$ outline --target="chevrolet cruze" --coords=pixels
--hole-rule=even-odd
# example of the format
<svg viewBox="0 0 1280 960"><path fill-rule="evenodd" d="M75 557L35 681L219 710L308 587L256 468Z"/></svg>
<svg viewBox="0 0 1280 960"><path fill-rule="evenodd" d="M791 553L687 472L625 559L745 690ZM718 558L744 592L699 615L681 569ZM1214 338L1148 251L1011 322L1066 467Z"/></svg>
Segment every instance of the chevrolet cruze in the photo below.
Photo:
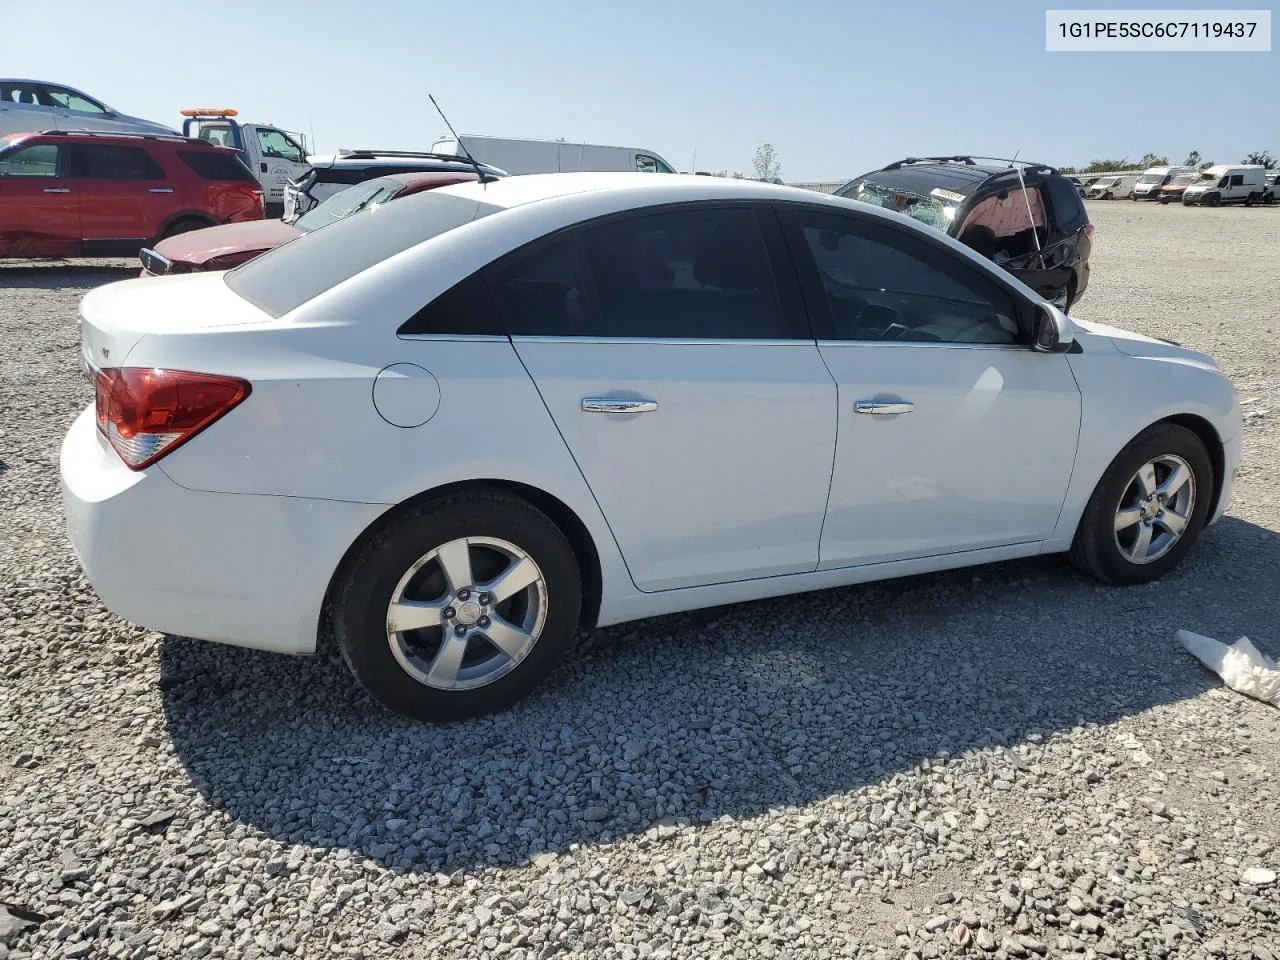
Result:
<svg viewBox="0 0 1280 960"><path fill-rule="evenodd" d="M325 615L357 680L383 705L418 719L454 719L502 708L534 687L566 653L577 630L689 609L1032 555L1062 553L1097 579L1120 586L1151 581L1174 568L1227 505L1240 454L1240 412L1232 387L1208 357L1172 344L1066 317L1005 271L953 239L887 210L782 186L704 177L569 173L448 186L363 212L286 244L230 272L123 281L89 292L81 306L84 359L97 395L65 436L60 462L71 540L90 581L112 611L155 630L281 652L312 653Z"/></svg>

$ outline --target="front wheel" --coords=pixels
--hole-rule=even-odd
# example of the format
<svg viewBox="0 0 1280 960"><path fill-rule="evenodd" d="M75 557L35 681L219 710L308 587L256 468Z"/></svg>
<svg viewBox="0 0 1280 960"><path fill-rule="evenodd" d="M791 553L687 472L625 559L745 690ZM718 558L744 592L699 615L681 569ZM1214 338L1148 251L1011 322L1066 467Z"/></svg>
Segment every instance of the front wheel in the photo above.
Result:
<svg viewBox="0 0 1280 960"><path fill-rule="evenodd" d="M445 721L477 716L510 706L548 675L570 647L577 628L582 599L582 581L575 554L559 528L543 513L519 498L493 491L447 497L409 510L389 520L347 564L334 593L334 628L343 656L358 681L373 698L392 711L418 720Z"/></svg>
<svg viewBox="0 0 1280 960"><path fill-rule="evenodd" d="M1194 432L1173 423L1157 424L1137 437L1117 456L1102 477L1086 507L1069 554L1074 566L1106 583L1130 585L1154 581L1173 569L1191 548L1206 523L1215 488L1212 464L1204 444Z"/></svg>

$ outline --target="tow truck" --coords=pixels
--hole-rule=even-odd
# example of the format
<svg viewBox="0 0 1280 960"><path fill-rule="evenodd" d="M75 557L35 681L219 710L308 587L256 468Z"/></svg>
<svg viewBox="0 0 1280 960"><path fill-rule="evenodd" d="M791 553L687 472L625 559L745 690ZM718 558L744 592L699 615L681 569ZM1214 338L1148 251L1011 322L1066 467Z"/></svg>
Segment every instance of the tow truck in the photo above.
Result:
<svg viewBox="0 0 1280 960"><path fill-rule="evenodd" d="M262 186L267 218L283 217L285 183L290 180L300 178L310 169L305 137L270 124L246 123L236 120L239 111L229 108L193 108L180 111L183 118L182 135L238 150Z"/></svg>

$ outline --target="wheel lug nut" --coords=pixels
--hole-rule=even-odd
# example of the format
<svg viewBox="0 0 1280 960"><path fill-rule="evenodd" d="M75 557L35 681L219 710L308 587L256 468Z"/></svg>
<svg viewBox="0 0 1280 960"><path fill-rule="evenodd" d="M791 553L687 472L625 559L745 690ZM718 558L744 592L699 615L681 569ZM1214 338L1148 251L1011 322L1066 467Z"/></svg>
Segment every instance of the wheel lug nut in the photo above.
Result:
<svg viewBox="0 0 1280 960"><path fill-rule="evenodd" d="M455 628L455 633L457 636L461 636L465 635L466 631L466 627L462 624L458 624Z"/></svg>
<svg viewBox="0 0 1280 960"><path fill-rule="evenodd" d="M481 617L478 621L478 626L481 628L489 628L491 620L487 617Z"/></svg>
<svg viewBox="0 0 1280 960"><path fill-rule="evenodd" d="M463 589L458 592L457 596L459 600L464 601L468 600L470 596L470 591L467 589Z"/></svg>
<svg viewBox="0 0 1280 960"><path fill-rule="evenodd" d="M491 602L491 596L487 593L483 593L478 596L479 603L488 606Z"/></svg>
<svg viewBox="0 0 1280 960"><path fill-rule="evenodd" d="M452 619L456 615L454 609L451 607L446 607L443 611L443 617L446 619Z"/></svg>

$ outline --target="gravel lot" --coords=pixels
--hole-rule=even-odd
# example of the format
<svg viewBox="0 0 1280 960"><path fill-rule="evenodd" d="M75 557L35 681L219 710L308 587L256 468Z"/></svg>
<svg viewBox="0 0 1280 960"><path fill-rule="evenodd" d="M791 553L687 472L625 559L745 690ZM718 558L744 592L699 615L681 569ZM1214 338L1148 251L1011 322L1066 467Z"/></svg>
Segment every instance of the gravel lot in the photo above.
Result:
<svg viewBox="0 0 1280 960"><path fill-rule="evenodd" d="M79 375L75 304L86 289L130 274L118 264L0 265L0 901L0 958L35 957L590 957L594 958L1055 956L1278 958L1280 946L1280 711L1228 692L1173 642L1178 627L1229 640L1243 634L1280 653L1280 507L1272 478L1280 435L1280 209L1181 209L1119 202L1095 204L1094 278L1079 315L1175 339L1215 354L1246 400L1245 467L1230 512L1175 575L1149 588L1103 589L1051 558L763 602L601 630L541 693L502 717L447 727L414 726L380 712L359 693L334 654L298 660L152 634L106 614L71 560L57 501L57 444L91 390Z"/></svg>

